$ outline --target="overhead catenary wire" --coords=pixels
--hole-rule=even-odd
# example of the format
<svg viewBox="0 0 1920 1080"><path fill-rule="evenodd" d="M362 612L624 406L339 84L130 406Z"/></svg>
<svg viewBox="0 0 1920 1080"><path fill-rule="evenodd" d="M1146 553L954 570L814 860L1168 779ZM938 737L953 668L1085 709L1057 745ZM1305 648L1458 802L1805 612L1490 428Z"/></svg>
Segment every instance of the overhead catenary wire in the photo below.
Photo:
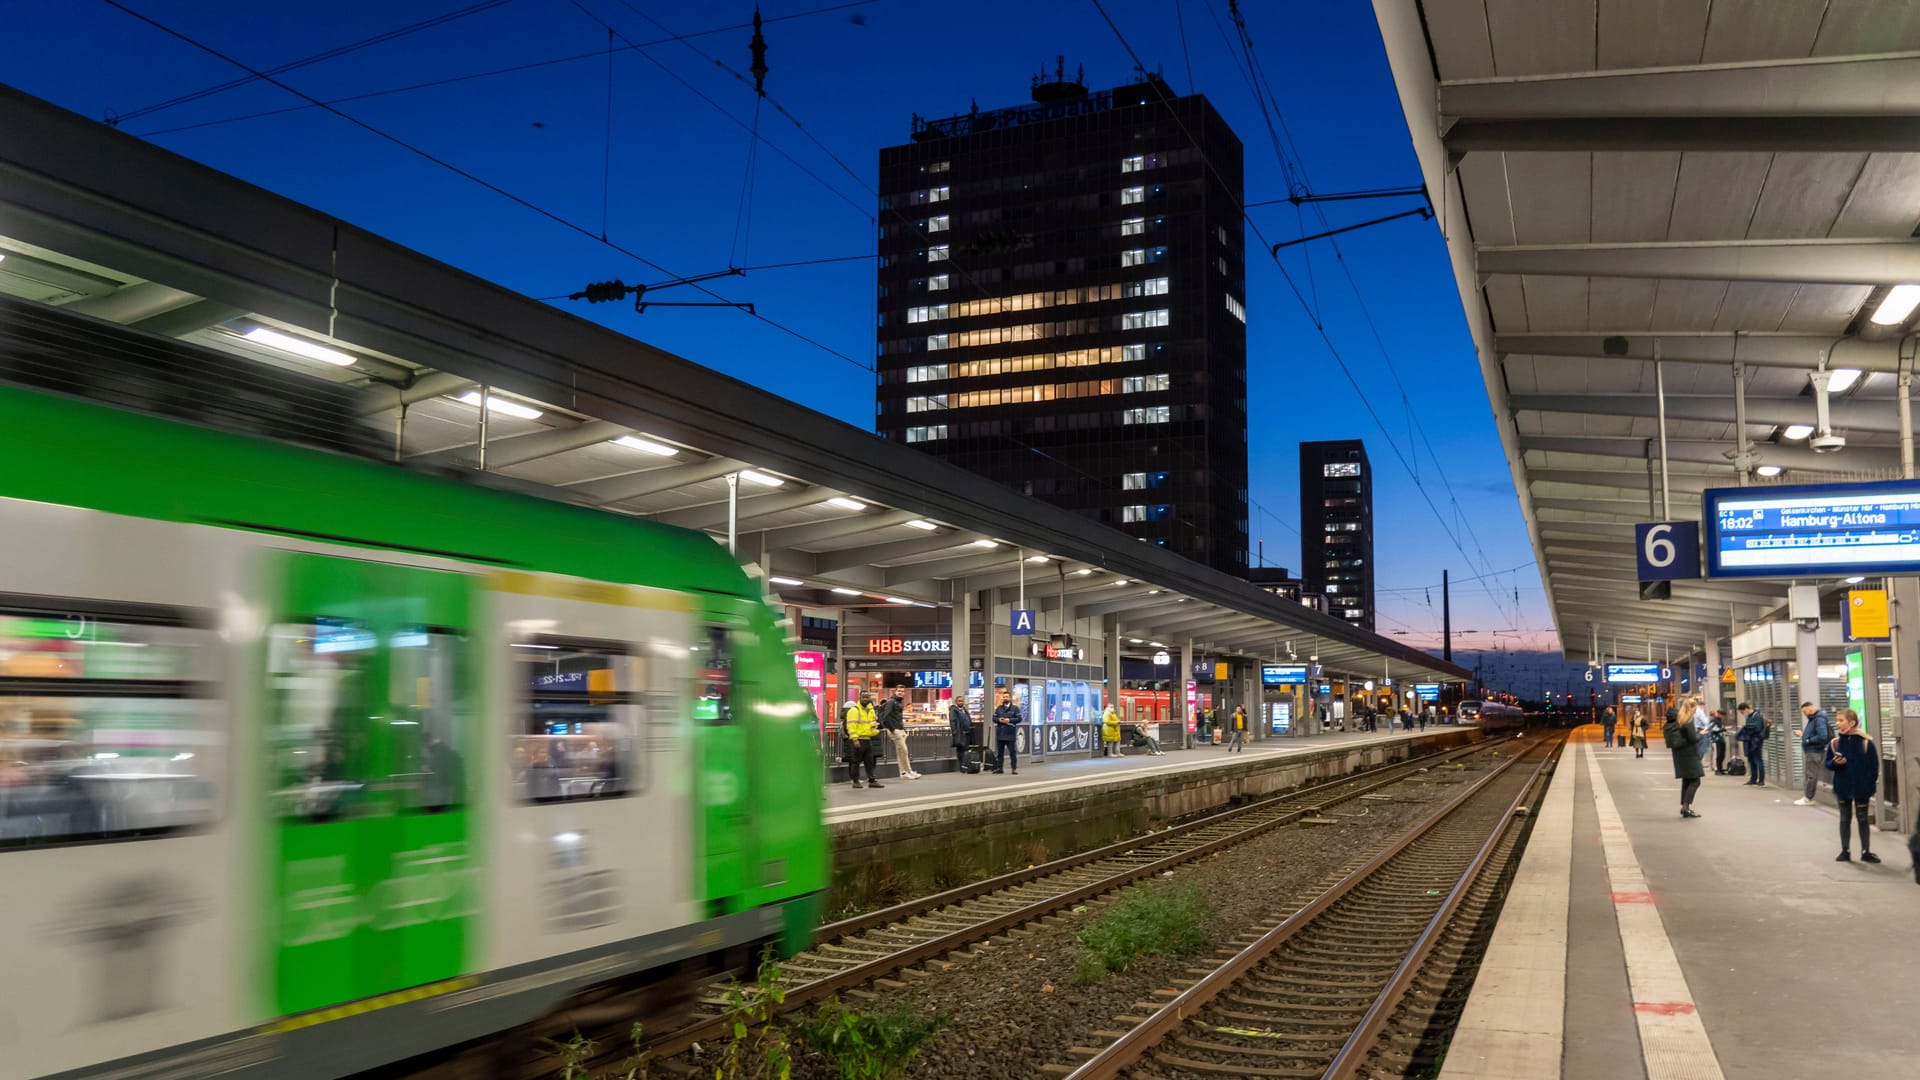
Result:
<svg viewBox="0 0 1920 1080"><path fill-rule="evenodd" d="M599 238L589 229L371 124L331 106L243 62L128 6L120 0L102 0L109 6L181 42L250 73L284 91L307 100L336 116L387 142L457 175L558 225L602 244L668 277L682 280L684 276L616 242ZM863 370L873 372L873 367L805 334L752 310L743 309L752 318ZM728 298L700 284L694 284L696 289L722 302L733 304Z"/></svg>
<svg viewBox="0 0 1920 1080"><path fill-rule="evenodd" d="M1259 226L1236 199L1243 219L1268 252L1296 300L1307 314L1311 324L1392 451L1410 477L1417 474L1335 342L1299 287L1272 249ZM1474 562L1461 540L1424 485L1416 479L1415 487L1452 544L1469 563ZM1101 0L1090 0L1093 6L1140 71L1148 70L1142 59L1109 14ZM1163 84L1149 81L1171 116L1189 140L1198 146L1199 142L1174 108ZM1231 190L1215 164L1203 155L1202 163L1226 189ZM1488 588L1488 595L1505 618L1504 610L1495 594Z"/></svg>

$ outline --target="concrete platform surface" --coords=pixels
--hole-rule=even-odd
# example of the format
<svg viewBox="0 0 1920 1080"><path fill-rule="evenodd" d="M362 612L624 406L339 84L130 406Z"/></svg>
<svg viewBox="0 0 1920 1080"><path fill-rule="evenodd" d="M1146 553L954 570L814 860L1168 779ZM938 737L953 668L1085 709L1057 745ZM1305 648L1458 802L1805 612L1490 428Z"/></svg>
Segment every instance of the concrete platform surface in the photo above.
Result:
<svg viewBox="0 0 1920 1080"><path fill-rule="evenodd" d="M1000 800L1011 796L1140 780L1149 775L1190 773L1354 747L1390 745L1415 740L1422 732L1327 733L1317 736L1249 741L1244 751L1230 752L1219 746L1200 746L1190 750L1169 749L1162 757L1138 753L1112 758L1088 757L1081 753L1051 756L1041 762L1022 759L1020 772L967 774L955 773L929 774L918 780L884 779L881 790L855 789L847 781L827 785L825 820L829 825L869 817ZM1429 725L1427 733L1459 730L1455 725Z"/></svg>
<svg viewBox="0 0 1920 1080"><path fill-rule="evenodd" d="M1728 1077L1737 1080L1874 1080L1920 1076L1920 1027L1911 1020L1920 1001L1919 893L1901 835L1877 831L1872 843L1883 864L1853 863L1838 863L1837 813L1831 808L1793 806L1793 793L1744 786L1741 778L1706 776L1695 803L1700 820L1681 820L1670 754L1657 745L1637 760L1628 749L1602 749L1593 728L1580 730L1560 767L1515 885L1515 900L1504 912L1466 1016L1442 1075L1448 1079L1522 1077L1610 1080ZM1496 1022L1513 991L1556 965L1503 942L1565 951L1565 982L1554 988L1563 1016L1556 1047L1552 1021ZM1571 830L1555 800L1572 795ZM1547 924L1565 919L1560 935Z"/></svg>

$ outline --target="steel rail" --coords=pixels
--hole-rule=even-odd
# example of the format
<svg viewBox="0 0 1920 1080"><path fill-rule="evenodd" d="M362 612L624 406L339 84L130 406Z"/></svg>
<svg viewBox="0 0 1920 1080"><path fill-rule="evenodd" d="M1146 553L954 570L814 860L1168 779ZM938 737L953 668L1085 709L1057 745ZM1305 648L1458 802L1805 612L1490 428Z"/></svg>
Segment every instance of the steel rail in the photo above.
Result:
<svg viewBox="0 0 1920 1080"><path fill-rule="evenodd" d="M1298 820L1327 806L1340 804L1409 779L1414 760L1379 771L1392 774L1340 794L1334 800L1317 802L1148 862L1134 864L1117 872L1015 908L982 921L837 972L788 988L779 1012L789 1012L993 936L1004 931L1201 858ZM650 1041L645 1049L657 1061L687 1051L695 1043L725 1036L735 1021L725 1014L698 1021ZM1191 827L1218 825L1223 816L1237 817L1259 808L1273 809L1272 803L1354 780L1350 777L1197 821ZM1491 749L1489 743L1482 743L1417 760L1424 763L1435 757L1454 757ZM1107 847L1127 849L1168 837L1167 832ZM1513 764L1510 760L1467 789L1469 794ZM911 905L916 915L927 909L921 902Z"/></svg>
<svg viewBox="0 0 1920 1080"><path fill-rule="evenodd" d="M1517 756L1500 764L1421 821L1392 843L1230 959L1168 1002L1113 1043L1072 1071L1065 1080L1113 1080L1156 1047L1166 1035L1178 1028L1238 980L1392 860L1413 845L1521 761Z"/></svg>
<svg viewBox="0 0 1920 1080"><path fill-rule="evenodd" d="M1367 1054L1419 974L1452 919L1509 831L1516 827L1518 810L1535 795L1543 780L1549 779L1562 751L1556 747L1515 796L1488 837L1363 1018L1324 1072L1322 1080L1350 1080L1358 1074Z"/></svg>

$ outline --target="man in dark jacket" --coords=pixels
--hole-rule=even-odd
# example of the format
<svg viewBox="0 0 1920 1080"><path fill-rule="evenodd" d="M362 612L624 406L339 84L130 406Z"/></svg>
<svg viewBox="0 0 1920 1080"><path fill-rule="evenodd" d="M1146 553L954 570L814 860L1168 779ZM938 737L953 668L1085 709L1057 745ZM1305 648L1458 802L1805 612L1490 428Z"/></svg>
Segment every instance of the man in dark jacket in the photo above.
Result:
<svg viewBox="0 0 1920 1080"><path fill-rule="evenodd" d="M1697 818L1701 816L1692 810L1692 801L1700 785L1703 773L1699 747L1701 737L1689 718L1681 718L1676 708L1670 707L1666 709L1663 736L1672 756L1676 778L1681 779L1680 813L1683 818Z"/></svg>
<svg viewBox="0 0 1920 1080"><path fill-rule="evenodd" d="M1715 775L1724 775L1727 744L1724 714L1721 710L1714 710L1711 714L1707 733L1713 750L1714 758L1714 766L1713 770Z"/></svg>
<svg viewBox="0 0 1920 1080"><path fill-rule="evenodd" d="M1017 774L1017 735L1020 728L1025 722L1021 710L1013 701L1010 691L1001 690L999 703L992 714L992 725L994 730L996 753L1003 769L1010 769L1012 773Z"/></svg>
<svg viewBox="0 0 1920 1080"><path fill-rule="evenodd" d="M1748 766L1748 778L1744 784L1751 786L1765 786L1765 743L1770 732L1770 726L1762 715L1745 702L1738 704L1736 711L1741 718L1742 723L1737 735Z"/></svg>
<svg viewBox="0 0 1920 1080"><path fill-rule="evenodd" d="M1614 746L1617 721L1617 712L1609 705L1603 711L1601 715L1601 722L1603 729L1603 746L1610 747Z"/></svg>
<svg viewBox="0 0 1920 1080"><path fill-rule="evenodd" d="M1850 829L1856 818L1859 828L1862 861L1873 864L1881 861L1870 849L1871 826L1869 804L1876 790L1880 765L1878 753L1873 742L1860 733L1858 716L1851 708L1839 710L1838 732L1823 750L1823 765L1832 775L1832 784L1840 812L1840 831L1842 846L1836 861L1850 862Z"/></svg>
<svg viewBox="0 0 1920 1080"><path fill-rule="evenodd" d="M973 721L962 694L956 691L951 698L948 713L951 736L951 744L955 752L957 763L961 771L965 771L967 749L971 746Z"/></svg>
<svg viewBox="0 0 1920 1080"><path fill-rule="evenodd" d="M902 691L896 690L876 709L876 719L881 730L894 748L902 779L918 779L922 775L913 770L907 743L904 720L904 705Z"/></svg>
<svg viewBox="0 0 1920 1080"><path fill-rule="evenodd" d="M1827 715L1812 702L1802 702L1801 709L1805 722L1799 732L1803 758L1804 776L1803 797L1795 801L1795 805L1814 805L1820 775L1825 770L1825 751L1833 735Z"/></svg>

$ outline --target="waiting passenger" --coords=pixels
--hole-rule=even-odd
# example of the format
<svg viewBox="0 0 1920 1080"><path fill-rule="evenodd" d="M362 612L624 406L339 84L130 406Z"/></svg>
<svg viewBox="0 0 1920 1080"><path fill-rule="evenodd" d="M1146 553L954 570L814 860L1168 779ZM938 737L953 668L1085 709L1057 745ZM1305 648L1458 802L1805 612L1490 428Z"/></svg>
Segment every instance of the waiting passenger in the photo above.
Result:
<svg viewBox="0 0 1920 1080"><path fill-rule="evenodd" d="M956 755L957 766L963 773L966 769L966 761L967 753L972 743L972 733L973 721L964 699L958 691L951 696L948 714L951 744Z"/></svg>
<svg viewBox="0 0 1920 1080"><path fill-rule="evenodd" d="M1163 756L1163 752L1156 739L1146 734L1145 725L1137 723L1131 726L1131 745L1136 748L1145 747L1151 756Z"/></svg>
<svg viewBox="0 0 1920 1080"><path fill-rule="evenodd" d="M858 702L848 704L843 715L843 731L846 742L849 777L855 790L861 788L860 770L864 764L867 788L881 788L875 777L876 742L880 732L873 705L871 692L863 691Z"/></svg>
<svg viewBox="0 0 1920 1080"><path fill-rule="evenodd" d="M1671 753L1676 777L1682 781L1680 799L1681 807L1680 816L1684 818L1697 818L1701 816L1692 810L1692 803L1703 776L1703 771L1699 747L1701 737L1689 719L1683 719L1676 708L1669 707L1666 711L1663 732L1665 742ZM1644 726L1640 725L1640 749L1644 750Z"/></svg>
<svg viewBox="0 0 1920 1080"><path fill-rule="evenodd" d="M1120 757L1121 725L1120 717L1113 702L1109 701L1103 710L1101 718L1101 751L1103 757L1111 756L1116 758Z"/></svg>
<svg viewBox="0 0 1920 1080"><path fill-rule="evenodd" d="M1799 732L1803 758L1804 776L1803 797L1795 801L1795 805L1814 805L1820 772L1824 769L1826 749L1832 735L1827 715L1811 701L1801 704L1804 724Z"/></svg>
<svg viewBox="0 0 1920 1080"><path fill-rule="evenodd" d="M1244 704L1237 706L1229 721L1230 733L1228 737L1228 752L1244 752L1245 738L1248 725Z"/></svg>
<svg viewBox="0 0 1920 1080"><path fill-rule="evenodd" d="M1002 690L996 707L992 716L998 765L994 771L1010 768L1011 772L1017 775L1017 733L1025 721L1019 707L1014 703L1010 691Z"/></svg>
<svg viewBox="0 0 1920 1080"><path fill-rule="evenodd" d="M1835 861L1850 862L1850 829L1856 819L1859 827L1862 862L1878 864L1881 860L1870 849L1871 826L1869 805L1876 791L1879 768L1879 756L1874 743L1860 732L1858 715L1852 708L1843 708L1838 713L1837 732L1823 753L1823 765L1832 775L1832 785L1838 805L1841 849Z"/></svg>
<svg viewBox="0 0 1920 1080"><path fill-rule="evenodd" d="M1629 730L1629 744L1635 751L1635 758L1643 758L1647 744L1646 723L1640 713L1634 713L1630 721ZM1676 711L1669 709L1670 714Z"/></svg>
<svg viewBox="0 0 1920 1080"><path fill-rule="evenodd" d="M1743 702L1737 706L1736 711L1744 720L1737 736L1748 763L1749 777L1744 783L1755 786L1765 786L1765 744L1770 734L1771 724L1749 704Z"/></svg>
<svg viewBox="0 0 1920 1080"><path fill-rule="evenodd" d="M1603 729L1603 745L1610 748L1614 746L1617 721L1617 715L1613 707L1609 706L1602 711L1601 722Z"/></svg>
<svg viewBox="0 0 1920 1080"><path fill-rule="evenodd" d="M913 770L905 730L903 696L897 689L876 711L876 719L881 730L894 748L902 779L918 779L922 775Z"/></svg>

